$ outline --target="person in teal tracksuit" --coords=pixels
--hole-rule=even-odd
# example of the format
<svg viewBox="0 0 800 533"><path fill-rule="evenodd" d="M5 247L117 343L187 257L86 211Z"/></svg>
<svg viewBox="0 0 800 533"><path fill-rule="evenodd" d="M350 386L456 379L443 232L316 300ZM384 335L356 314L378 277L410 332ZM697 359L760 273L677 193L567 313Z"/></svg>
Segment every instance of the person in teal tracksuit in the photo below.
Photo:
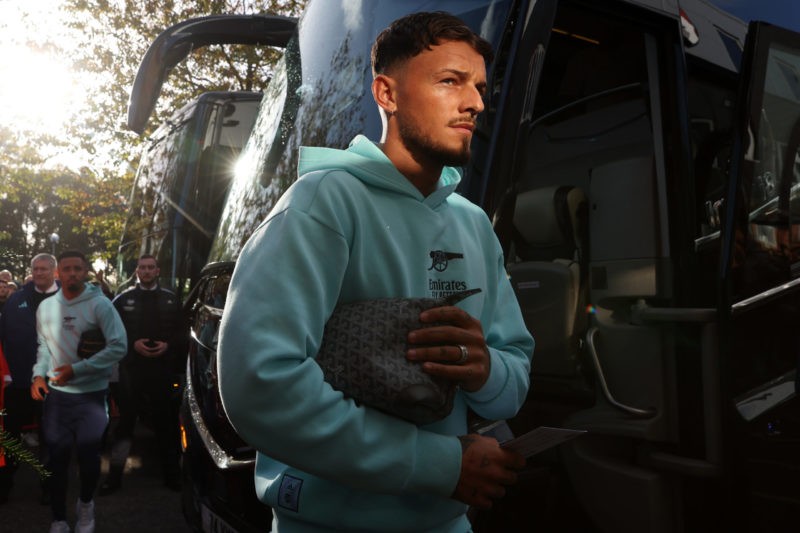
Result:
<svg viewBox="0 0 800 533"><path fill-rule="evenodd" d="M533 344L504 269L504 256L485 212L454 192L461 176L455 167L466 164L476 115L483 110L486 59L491 56L491 47L456 18L445 13L417 13L396 21L378 37L373 48L373 95L384 116L384 135L380 144L357 136L348 149L304 148L300 152L299 177L244 246L232 277L218 345L219 386L225 410L238 433L257 449L256 492L274 511L280 532L341 530L382 531L468 531L467 506L489 507L514 480L525 459L502 448L491 438L467 434L467 409L489 420L513 417L527 396ZM326 320L338 303L392 297L440 297L466 289L482 289L457 305L423 312L421 321L450 324L411 332L408 358L422 363L425 371L455 381L459 386L453 411L443 420L421 427L358 404L327 385L315 360Z"/></svg>
<svg viewBox="0 0 800 533"><path fill-rule="evenodd" d="M85 256L79 251L66 251L59 255L57 269L62 290L41 303L36 313L36 326L39 342L36 362L33 368L31 394L34 400L43 401L42 432L48 452L47 469L53 474L49 481L50 499L53 518L50 533L70 532L66 514L68 470L74 444L79 465L80 477L80 491L76 509L77 519L75 533L92 533L95 528L93 495L99 479L101 467L100 457L102 438L108 422L106 399L112 368L127 352L127 339L124 325L109 299L95 286L86 282L88 264ZM82 339L90 335L96 340L91 350Z"/></svg>

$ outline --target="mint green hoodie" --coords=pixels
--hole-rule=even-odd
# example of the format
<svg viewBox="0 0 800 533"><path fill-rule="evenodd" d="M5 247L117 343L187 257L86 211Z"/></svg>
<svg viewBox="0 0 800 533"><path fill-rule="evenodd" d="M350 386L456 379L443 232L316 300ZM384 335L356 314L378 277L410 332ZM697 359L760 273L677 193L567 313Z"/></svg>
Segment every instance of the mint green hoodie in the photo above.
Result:
<svg viewBox="0 0 800 533"><path fill-rule="evenodd" d="M275 510L286 532L337 529L371 531L466 531L465 505L450 498L460 475L461 447L456 435L465 435L467 406L489 420L513 417L527 396L533 341L524 324L504 268L502 252L485 212L453 192L461 178L455 169L444 168L438 189L425 198L394 166L376 145L359 135L347 150L301 148L298 179L280 200L243 248L230 284L218 347L219 386L226 413L241 436L258 450L255 487L260 498ZM491 357L491 375L482 389L474 393L458 392L453 412L445 419L423 428L355 403L327 385L314 358L319 348L326 320L339 302L392 297L437 297L473 287L483 290L458 305L481 321Z"/></svg>
<svg viewBox="0 0 800 533"><path fill-rule="evenodd" d="M75 375L67 384L58 386L50 384L48 386L61 391L72 393L93 392L107 388L113 365L127 353L127 339L123 323L111 302L98 287L87 283L83 292L72 300L67 300L61 291L41 303L37 311L36 318L39 343L36 362L33 368L33 376L54 377L54 368L70 364ZM101 330L106 340L106 347L88 359L81 359L76 355L80 336L83 332L97 328Z"/></svg>

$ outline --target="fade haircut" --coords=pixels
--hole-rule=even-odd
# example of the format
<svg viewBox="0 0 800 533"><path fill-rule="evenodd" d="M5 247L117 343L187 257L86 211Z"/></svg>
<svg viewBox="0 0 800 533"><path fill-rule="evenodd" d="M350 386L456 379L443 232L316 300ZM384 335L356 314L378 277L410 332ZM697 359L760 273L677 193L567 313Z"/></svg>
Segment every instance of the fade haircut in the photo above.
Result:
<svg viewBox="0 0 800 533"><path fill-rule="evenodd" d="M459 18L444 11L412 13L394 21L378 35L372 47L371 56L373 76L387 73L398 65L437 45L450 41L466 42L489 63L493 58L493 51L490 43L475 33Z"/></svg>
<svg viewBox="0 0 800 533"><path fill-rule="evenodd" d="M143 254L139 257L137 262L143 260L148 259L152 259L156 264L157 267L158 265L158 261L156 257L154 255L150 254Z"/></svg>
<svg viewBox="0 0 800 533"><path fill-rule="evenodd" d="M31 268L36 263L40 261L47 261L54 270L57 265L56 257L51 254L47 253L38 253L31 261Z"/></svg>
<svg viewBox="0 0 800 533"><path fill-rule="evenodd" d="M58 262L60 262L64 259L69 258L80 258L85 265L89 265L86 256L82 252L75 250L69 250L61 253L58 257Z"/></svg>

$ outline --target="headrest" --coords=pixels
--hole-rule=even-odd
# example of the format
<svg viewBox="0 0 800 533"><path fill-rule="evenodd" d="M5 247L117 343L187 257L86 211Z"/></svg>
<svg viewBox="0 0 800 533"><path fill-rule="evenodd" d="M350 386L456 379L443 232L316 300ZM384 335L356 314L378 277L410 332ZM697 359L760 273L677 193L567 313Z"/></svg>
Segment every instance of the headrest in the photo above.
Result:
<svg viewBox="0 0 800 533"><path fill-rule="evenodd" d="M583 247L581 225L585 223L582 212L586 207L586 194L578 187L559 185L529 190L517 194L513 220L516 231L522 241L517 247L517 252L520 257L527 260L551 260L557 258L574 259L576 249Z"/></svg>

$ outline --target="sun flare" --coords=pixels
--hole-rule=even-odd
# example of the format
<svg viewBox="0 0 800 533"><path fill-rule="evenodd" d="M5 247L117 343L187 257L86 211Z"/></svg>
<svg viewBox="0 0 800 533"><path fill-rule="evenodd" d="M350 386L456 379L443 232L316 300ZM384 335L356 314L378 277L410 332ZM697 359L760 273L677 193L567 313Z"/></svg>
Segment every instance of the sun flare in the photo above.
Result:
<svg viewBox="0 0 800 533"><path fill-rule="evenodd" d="M37 0L31 3L20 0L0 0L0 126L17 132L44 133L63 135L62 130L67 121L86 104L86 78L71 71L68 59L42 47L46 42L56 43L64 49L81 45L68 33L62 8L63 0Z"/></svg>
<svg viewBox="0 0 800 533"><path fill-rule="evenodd" d="M23 45L5 46L0 57L0 124L12 127L17 130L58 134L58 130L63 126L82 103L82 93L75 76L65 64L57 58L37 52Z"/></svg>

